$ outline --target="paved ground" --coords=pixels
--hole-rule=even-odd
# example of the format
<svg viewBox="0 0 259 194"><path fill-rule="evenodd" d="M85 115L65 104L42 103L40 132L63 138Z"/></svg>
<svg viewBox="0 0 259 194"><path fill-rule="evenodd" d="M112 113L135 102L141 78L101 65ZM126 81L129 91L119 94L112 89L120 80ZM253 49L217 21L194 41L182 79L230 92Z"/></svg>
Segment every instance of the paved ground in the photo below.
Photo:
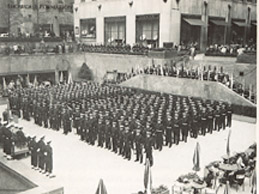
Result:
<svg viewBox="0 0 259 194"><path fill-rule="evenodd" d="M79 140L79 137L72 133L67 136L63 135L61 131L57 132L52 130L39 127L30 122L19 120L20 123L24 128L25 133L31 135L37 135L37 137L46 136L46 140L52 140L52 144L54 153L54 172L57 177L51 180L53 184L63 185L65 189L65 194L95 194L99 179L103 179L109 194L127 194L136 193L140 190L144 190L143 181L144 165L134 162L135 157L130 161L122 159L121 157L105 149L89 145ZM229 129L224 130L226 131L215 132L211 135L200 137L196 140L192 139L188 139L188 143L181 143L180 145L169 148L164 148L162 152L154 151L154 165L152 168L153 186L156 187L163 184L170 188L178 176L192 171L192 160L194 148L197 141L199 141L201 149L201 167L215 160L219 160L226 152L226 141ZM249 146L255 142L255 132L256 128L255 124L233 121L232 132L230 144L231 152L244 151ZM23 165L29 168L24 169L24 175L37 176L44 176L29 169L30 163L29 165L30 157L19 161ZM4 110L5 106L0 106L0 114ZM243 192L239 192L244 194L249 193L248 188ZM223 193L223 190L219 190L219 194ZM234 190L231 194L237 193ZM47 181L47 178L42 179Z"/></svg>

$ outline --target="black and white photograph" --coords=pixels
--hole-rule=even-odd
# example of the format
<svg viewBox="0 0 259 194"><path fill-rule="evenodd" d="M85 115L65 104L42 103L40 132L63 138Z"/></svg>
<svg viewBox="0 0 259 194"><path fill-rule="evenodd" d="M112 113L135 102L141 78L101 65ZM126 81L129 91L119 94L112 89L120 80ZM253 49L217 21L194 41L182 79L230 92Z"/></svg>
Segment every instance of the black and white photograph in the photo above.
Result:
<svg viewBox="0 0 259 194"><path fill-rule="evenodd" d="M257 0L0 0L0 194L257 194L258 187L257 172Z"/></svg>

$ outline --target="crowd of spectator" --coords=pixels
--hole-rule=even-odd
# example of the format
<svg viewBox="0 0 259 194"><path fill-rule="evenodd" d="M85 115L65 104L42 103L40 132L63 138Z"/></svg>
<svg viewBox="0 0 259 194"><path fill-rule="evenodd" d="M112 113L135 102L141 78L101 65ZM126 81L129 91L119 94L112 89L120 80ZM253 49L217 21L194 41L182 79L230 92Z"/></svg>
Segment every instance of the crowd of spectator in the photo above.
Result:
<svg viewBox="0 0 259 194"><path fill-rule="evenodd" d="M120 74L115 80L111 80L107 82L109 83L118 84L131 78L139 74L146 74L162 76L176 77L179 78L194 79L204 81L208 81L219 82L223 84L234 91L238 94L246 98L254 103L256 103L256 94L248 89L244 87L244 85L234 80L234 77L228 73L223 71L223 67L217 68L218 67L211 68L211 66L206 67L206 66L201 67L201 66L194 68L188 68L183 66L183 65L180 67L176 67L176 65L171 66L154 65L143 68L145 69L139 68L135 68L137 69L132 68L131 72L126 72L128 73Z"/></svg>
<svg viewBox="0 0 259 194"><path fill-rule="evenodd" d="M256 44L244 45L236 44L224 45L220 45L216 44L214 45L210 45L206 50L205 55L212 56L231 56L235 57L244 53L256 53Z"/></svg>

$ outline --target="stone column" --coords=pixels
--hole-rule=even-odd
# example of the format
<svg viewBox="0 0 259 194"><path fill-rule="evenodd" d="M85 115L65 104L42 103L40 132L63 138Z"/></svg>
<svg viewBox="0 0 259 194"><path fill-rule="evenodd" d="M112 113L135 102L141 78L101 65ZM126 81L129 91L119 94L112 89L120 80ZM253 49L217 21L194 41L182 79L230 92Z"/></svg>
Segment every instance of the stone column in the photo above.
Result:
<svg viewBox="0 0 259 194"><path fill-rule="evenodd" d="M208 10L209 10L208 7L209 6L207 1L204 1L202 4L202 13L201 20L206 24L203 26L201 26L200 35L200 47L201 51L205 51L207 46L208 36L208 18L209 20L208 15L209 15Z"/></svg>
<svg viewBox="0 0 259 194"><path fill-rule="evenodd" d="M131 15L127 15L126 20L126 43L131 45L132 46L136 41L136 21L135 14L129 14Z"/></svg>
<svg viewBox="0 0 259 194"><path fill-rule="evenodd" d="M228 6L228 15L226 16L226 20L225 20L227 24L227 26L225 26L224 39L224 44L229 44L231 39L231 31L232 15L232 8L230 4Z"/></svg>
<svg viewBox="0 0 259 194"><path fill-rule="evenodd" d="M96 42L99 43L103 44L104 42L104 17L100 16L99 15L96 19L96 34L97 32L96 37Z"/></svg>
<svg viewBox="0 0 259 194"><path fill-rule="evenodd" d="M250 33L251 23L251 9L252 8L248 7L247 12L246 25L248 26L245 26L244 33L244 43L245 45L248 41L248 38Z"/></svg>

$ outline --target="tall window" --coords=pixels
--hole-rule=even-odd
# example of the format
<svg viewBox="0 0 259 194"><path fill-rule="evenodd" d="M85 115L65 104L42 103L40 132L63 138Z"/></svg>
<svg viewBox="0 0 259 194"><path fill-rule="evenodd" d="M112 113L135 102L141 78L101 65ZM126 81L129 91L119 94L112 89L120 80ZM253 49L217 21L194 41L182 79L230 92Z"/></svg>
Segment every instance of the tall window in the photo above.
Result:
<svg viewBox="0 0 259 194"><path fill-rule="evenodd" d="M123 17L113 17L105 18L105 44L115 42L119 43L126 42L126 18L125 16Z"/></svg>
<svg viewBox="0 0 259 194"><path fill-rule="evenodd" d="M136 19L136 42L145 44L150 45L152 46L150 47L156 47L158 46L159 38L159 15L145 15L141 16L137 16Z"/></svg>
<svg viewBox="0 0 259 194"><path fill-rule="evenodd" d="M96 38L96 19L94 18L90 19L81 19L80 22L80 27L81 37L84 38Z"/></svg>

